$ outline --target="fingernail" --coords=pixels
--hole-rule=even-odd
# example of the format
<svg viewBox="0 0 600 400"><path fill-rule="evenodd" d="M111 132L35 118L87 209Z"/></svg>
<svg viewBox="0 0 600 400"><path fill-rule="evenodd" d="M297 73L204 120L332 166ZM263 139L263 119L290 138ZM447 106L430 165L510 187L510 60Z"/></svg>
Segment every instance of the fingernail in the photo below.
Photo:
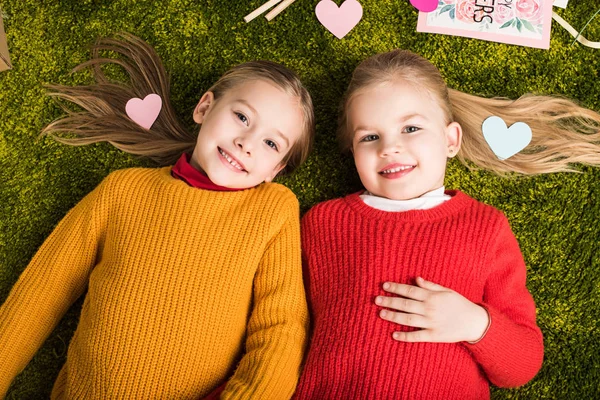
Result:
<svg viewBox="0 0 600 400"><path fill-rule="evenodd" d="M400 334L398 332L394 332L396 333L393 333L393 338L397 340L400 338Z"/></svg>
<svg viewBox="0 0 600 400"><path fill-rule="evenodd" d="M383 309L380 313L380 316L383 318L385 318L387 314L388 313L384 310Z"/></svg>
<svg viewBox="0 0 600 400"><path fill-rule="evenodd" d="M381 304L383 301L382 297L378 297L380 296L376 297L376 301L375 299L376 304Z"/></svg>
<svg viewBox="0 0 600 400"><path fill-rule="evenodd" d="M386 283L383 284L383 288L387 290L388 289L390 288L390 284L386 282Z"/></svg>

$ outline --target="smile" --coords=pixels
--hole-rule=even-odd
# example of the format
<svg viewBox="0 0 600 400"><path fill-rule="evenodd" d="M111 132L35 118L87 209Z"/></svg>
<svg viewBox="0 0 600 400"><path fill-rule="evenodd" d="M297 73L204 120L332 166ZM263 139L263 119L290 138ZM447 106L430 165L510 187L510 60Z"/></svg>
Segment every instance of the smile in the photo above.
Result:
<svg viewBox="0 0 600 400"><path fill-rule="evenodd" d="M221 157L220 158L223 163L231 169L235 171L236 172L247 172L242 164L235 159L219 147L218 146L218 151Z"/></svg>
<svg viewBox="0 0 600 400"><path fill-rule="evenodd" d="M382 174L387 174L394 173L414 168L414 166L401 166L403 167L399 167L391 169L387 169L380 172Z"/></svg>
<svg viewBox="0 0 600 400"><path fill-rule="evenodd" d="M408 174L413 171L416 167L416 165L404 165L396 163L397 164L392 164L385 167L381 171L377 172L384 178L389 179L395 179L400 178Z"/></svg>

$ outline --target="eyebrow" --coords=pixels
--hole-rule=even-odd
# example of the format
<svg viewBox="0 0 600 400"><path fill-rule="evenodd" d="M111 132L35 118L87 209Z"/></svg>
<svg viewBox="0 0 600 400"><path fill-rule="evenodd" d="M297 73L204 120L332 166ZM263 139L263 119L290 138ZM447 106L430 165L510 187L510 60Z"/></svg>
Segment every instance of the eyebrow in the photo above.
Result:
<svg viewBox="0 0 600 400"><path fill-rule="evenodd" d="M249 108L254 114L259 114L256 110L249 102L244 99L237 99L233 102L238 102L243 104ZM276 129L276 134L286 142L286 146L290 148L290 143L288 138L280 131Z"/></svg>
<svg viewBox="0 0 600 400"><path fill-rule="evenodd" d="M413 113L405 116L399 119L399 122L403 122L412 119L412 118L419 117L427 121L429 119L428 118L421 114L417 113ZM359 125L355 130L354 128L354 132L363 131L367 131L374 130L368 126Z"/></svg>

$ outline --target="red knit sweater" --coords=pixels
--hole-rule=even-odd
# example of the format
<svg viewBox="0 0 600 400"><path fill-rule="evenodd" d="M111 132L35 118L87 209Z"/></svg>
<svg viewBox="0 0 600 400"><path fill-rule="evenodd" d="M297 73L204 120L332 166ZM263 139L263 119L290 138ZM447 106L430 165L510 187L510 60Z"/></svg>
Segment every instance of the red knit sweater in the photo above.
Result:
<svg viewBox="0 0 600 400"><path fill-rule="evenodd" d="M492 207L481 203L458 191L445 191L453 198L432 209L401 212L387 212L368 207L359 197L359 193L322 203L312 208L302 220L302 241L306 273L305 279L313 320L313 336L295 399L334 399L489 399L489 382L500 387L513 387L525 384L539 371L543 358L543 337L535 321L535 304L526 287L526 268L516 240L504 215ZM373 302L378 295L390 295L381 288L386 281L414 284L417 276L452 289L486 308L491 318L489 330L478 343L403 343L392 339L392 332L414 330L382 319L377 314L382 309Z"/></svg>

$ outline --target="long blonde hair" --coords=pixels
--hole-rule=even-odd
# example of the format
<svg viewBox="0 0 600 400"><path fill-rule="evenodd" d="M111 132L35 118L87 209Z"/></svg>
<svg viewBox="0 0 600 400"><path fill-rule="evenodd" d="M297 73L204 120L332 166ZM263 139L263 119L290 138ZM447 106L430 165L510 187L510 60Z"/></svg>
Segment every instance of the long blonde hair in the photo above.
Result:
<svg viewBox="0 0 600 400"><path fill-rule="evenodd" d="M457 155L458 159L471 168L483 168L501 175L512 172L528 175L565 171L575 171L570 164L578 163L600 166L600 114L577 105L574 101L556 96L543 96L527 94L516 100L504 98L486 98L468 94L448 88L438 69L425 58L406 50L396 50L375 55L361 62L354 71L340 110L338 137L343 150L350 150L352 142L352 133L348 128L347 108L349 104L357 93L369 86L392 81L406 82L425 89L433 95L445 115L446 123L457 121L463 128L462 145ZM524 150L505 160L497 159L482 135L482 121L491 116L500 116L509 126L518 121L529 124L532 131L532 140Z"/></svg>
<svg viewBox="0 0 600 400"><path fill-rule="evenodd" d="M84 145L99 142L108 142L125 152L150 158L161 166L173 164L183 152L193 152L198 134L188 131L179 120L170 101L170 84L162 62L152 47L136 36L122 32L116 39L102 38L93 45L91 59L77 66L74 72L91 66L95 84L84 86L49 85L49 95L57 99L67 115L51 123L42 131L42 135L49 134L59 142L71 145ZM215 100L240 84L252 80L264 80L274 84L288 94L298 99L303 115L303 133L282 160L287 164L282 173L290 173L306 160L312 148L314 133L314 114L311 96L296 74L282 65L269 61L252 61L235 66L226 72L208 91L213 91ZM160 114L150 129L145 129L135 123L126 115L125 106L128 100L135 97L142 98L154 92L162 97L163 104ZM129 76L130 83L109 81L101 68L105 64L114 64L122 67ZM122 54L122 58L105 58L100 56L100 51L110 51ZM83 111L72 110L61 99L82 107ZM75 138L62 138L54 135L58 133L72 133Z"/></svg>

